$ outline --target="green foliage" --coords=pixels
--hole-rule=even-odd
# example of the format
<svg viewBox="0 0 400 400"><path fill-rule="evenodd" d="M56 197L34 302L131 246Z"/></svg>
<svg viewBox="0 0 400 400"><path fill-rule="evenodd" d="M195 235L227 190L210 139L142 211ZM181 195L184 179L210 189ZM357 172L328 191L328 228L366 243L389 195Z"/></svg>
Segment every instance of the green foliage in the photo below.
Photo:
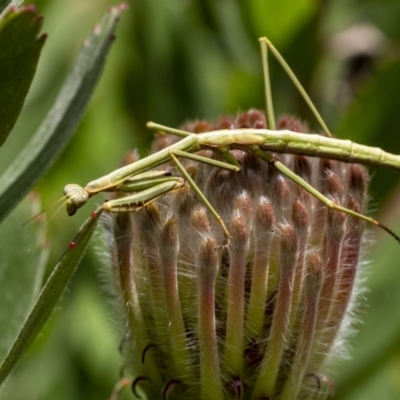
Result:
<svg viewBox="0 0 400 400"><path fill-rule="evenodd" d="M11 2L11 0L0 0L0 13L2 13L5 9Z"/></svg>
<svg viewBox="0 0 400 400"><path fill-rule="evenodd" d="M19 115L34 76L42 47L46 38L45 34L39 37L37 36L41 27L41 18L38 17L33 7L26 7L19 10L12 9L4 16L0 22L0 47L2 50L0 53L0 83L1 87L0 98L0 147L2 146L13 127Z"/></svg>
<svg viewBox="0 0 400 400"><path fill-rule="evenodd" d="M23 353L41 331L50 316L76 269L96 226L96 221L101 212L94 217L90 217L83 225L69 248L61 258L41 290L44 267L46 262L43 233L43 226L35 221L21 233L21 219L26 222L30 219L29 206L37 200L25 200L5 222L1 227L1 235L2 257L0 265L0 288L2 309L0 315L1 325L6 327L2 330L0 345L0 384L6 378ZM44 173L75 130L85 110L103 69L107 54L114 39L113 33L120 14L124 7L111 9L93 31L85 43L78 59L66 80L52 108L36 133L26 145L14 162L0 177L2 220L11 211ZM36 14L34 7L25 7L18 10L11 8L3 15L0 26L2 92L0 102L2 112L1 116L2 140L7 138L20 112L34 74L45 36L36 39L41 20ZM32 241L34 237L38 242L33 246ZM28 253L20 248L30 249Z"/></svg>
<svg viewBox="0 0 400 400"><path fill-rule="evenodd" d="M2 326L2 333L0 337L0 359L3 360L6 354L22 325L28 310L39 293L42 283L48 256L48 247L45 240L45 219L39 219L28 225L21 231L21 225L40 211L41 204L37 195L31 195L22 201L3 223L0 227L0 250L1 254L0 265L0 326ZM12 318L10 318L10 310L12 310ZM21 247L28 251L21 251Z"/></svg>
<svg viewBox="0 0 400 400"><path fill-rule="evenodd" d="M276 47L281 47L290 42L293 38L314 16L318 6L316 1L312 0L299 0L295 2L288 0L279 1L275 0L250 0L247 5L251 21L257 36L267 36ZM264 23L267 17L270 22L268 24Z"/></svg>
<svg viewBox="0 0 400 400"><path fill-rule="evenodd" d="M90 217L82 226L69 247L53 270L45 285L41 291L30 312L10 349L0 367L0 384L6 378L15 364L26 349L40 332L50 316L76 269L96 226L97 218ZM99 209L98 217L102 211Z"/></svg>
<svg viewBox="0 0 400 400"><path fill-rule="evenodd" d="M0 221L33 186L49 167L55 158L63 148L71 136L75 132L102 71L107 54L113 41L113 34L116 25L118 13L109 12L86 41L72 70L66 79L51 109L37 131L15 160L0 177Z"/></svg>

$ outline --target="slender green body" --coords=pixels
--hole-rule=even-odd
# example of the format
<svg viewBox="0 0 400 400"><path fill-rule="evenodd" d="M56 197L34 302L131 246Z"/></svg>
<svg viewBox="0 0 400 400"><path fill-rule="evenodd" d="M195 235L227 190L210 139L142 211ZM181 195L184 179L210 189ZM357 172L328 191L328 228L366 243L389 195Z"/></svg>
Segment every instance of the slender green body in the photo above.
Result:
<svg viewBox="0 0 400 400"><path fill-rule="evenodd" d="M240 129L238 130L222 130L199 134L190 134L178 142L156 153L114 171L109 174L91 182L85 188L90 195L109 189L130 177L156 167L171 160L171 155L175 150L187 152L194 152L206 148L217 148L225 146L245 150L250 146L256 145L263 150L281 153L299 154L307 156L324 157L341 161L358 163L375 166L383 166L394 169L400 170L400 156L388 153L381 149L358 144L351 141L327 137L316 134L300 133L284 130L277 131L262 129ZM158 128L174 134L173 129L149 123L150 127Z"/></svg>
<svg viewBox="0 0 400 400"><path fill-rule="evenodd" d="M247 146L254 145L258 145L261 149L280 153L299 154L307 156L335 159L339 161L357 163L375 166L383 166L400 171L400 156L388 153L379 148L371 147L355 143L349 140L345 140L327 137L316 134L302 133L298 133L286 130L274 131L261 129L257 130L251 129L242 129L238 130L216 131L199 135L199 145L204 146L217 147L223 145L245 150Z"/></svg>

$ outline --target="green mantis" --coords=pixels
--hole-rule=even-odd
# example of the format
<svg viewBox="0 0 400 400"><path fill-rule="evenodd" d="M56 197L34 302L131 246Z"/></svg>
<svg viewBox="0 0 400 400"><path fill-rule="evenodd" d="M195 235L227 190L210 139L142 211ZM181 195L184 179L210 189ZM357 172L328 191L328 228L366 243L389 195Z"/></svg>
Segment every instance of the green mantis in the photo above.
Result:
<svg viewBox="0 0 400 400"><path fill-rule="evenodd" d="M105 202L102 209L109 212L128 212L137 211L147 204L166 194L179 190L185 185L185 181L189 184L216 219L223 230L229 244L230 234L222 219L192 179L179 160L185 158L233 171L238 171L241 167L229 150L238 149L252 153L259 158L275 166L281 173L311 194L329 208L351 215L378 226L385 230L400 242L400 238L392 231L374 219L341 206L319 192L287 167L270 152L286 153L333 159L346 162L358 163L375 166L382 166L400 170L400 156L394 155L377 148L361 145L350 141L333 138L311 100L283 58L271 43L264 37L260 41L265 82L265 88L269 129L231 129L195 134L167 127L151 122L147 124L148 128L182 137L181 140L156 153L125 166L87 184L84 188L75 184L68 185L64 188L68 214L72 215L87 202L89 198L98 193L108 191L114 192L121 191L127 193L127 196ZM325 136L307 133L299 133L286 130L276 130L268 67L268 50L271 50L291 79L309 106L325 133ZM184 178L173 176L168 170L154 171L153 169L168 162L172 162ZM194 154L205 148L219 154L223 161L219 161Z"/></svg>

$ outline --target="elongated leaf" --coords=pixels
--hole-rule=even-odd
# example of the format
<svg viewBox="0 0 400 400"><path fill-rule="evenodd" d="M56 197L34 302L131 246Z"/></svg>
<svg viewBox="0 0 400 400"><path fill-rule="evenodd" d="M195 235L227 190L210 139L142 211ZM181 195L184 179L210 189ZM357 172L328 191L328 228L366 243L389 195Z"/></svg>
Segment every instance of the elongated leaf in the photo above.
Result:
<svg viewBox="0 0 400 400"><path fill-rule="evenodd" d="M126 7L122 5L113 8L105 15L100 23L94 29L90 37L86 40L76 63L64 84L53 107L35 134L15 160L0 178L0 220L2 220L43 174L63 148L75 130L86 108L90 98L101 74L107 55L114 38L114 31L120 14Z"/></svg>
<svg viewBox="0 0 400 400"><path fill-rule="evenodd" d="M0 318L1 333L0 338L0 361L4 358L22 325L33 302L36 298L42 285L45 266L47 262L48 248L45 239L45 218L37 218L22 228L22 224L39 212L41 207L39 197L33 193L24 199L12 213L8 216L0 227Z"/></svg>
<svg viewBox="0 0 400 400"><path fill-rule="evenodd" d="M36 71L36 68L43 45L47 36L45 35L37 36L40 30L42 23L42 18L37 15L35 6L27 6L19 9L13 8L9 9L0 21L0 131L0 148L10 133L21 111L25 99Z"/></svg>
<svg viewBox="0 0 400 400"><path fill-rule="evenodd" d="M0 14L2 13L11 2L11 0L0 0Z"/></svg>
<svg viewBox="0 0 400 400"><path fill-rule="evenodd" d="M99 208L94 214L86 220L70 245L68 249L63 255L48 279L17 337L0 367L0 383L3 382L23 353L35 338L38 334L50 316L75 271L87 245L95 229L98 218L101 214L103 208Z"/></svg>

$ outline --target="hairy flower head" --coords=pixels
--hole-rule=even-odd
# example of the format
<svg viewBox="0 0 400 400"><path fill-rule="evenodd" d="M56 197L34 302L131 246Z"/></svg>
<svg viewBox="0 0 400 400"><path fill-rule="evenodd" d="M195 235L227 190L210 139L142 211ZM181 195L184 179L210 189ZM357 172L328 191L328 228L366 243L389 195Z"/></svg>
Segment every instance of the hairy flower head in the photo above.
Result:
<svg viewBox="0 0 400 400"><path fill-rule="evenodd" d="M331 386L327 377L329 362L342 344L343 330L353 294L364 222L354 217L329 209L302 188L281 174L273 165L241 150L230 150L242 168L238 173L190 160L182 160L183 165L224 221L231 235L230 247L220 247L224 242L223 231L204 203L188 185L151 203L138 212L117 214L108 227L115 286L124 314L125 337L121 346L133 378L132 388L135 395L155 399L212 399L288 400L326 397ZM325 159L285 154L273 155L324 195L342 206L361 213L365 213L367 175L363 167ZM204 120L184 124L183 130L199 133L219 129L242 128L267 128L264 114L256 109L233 116L224 116L215 125ZM307 132L305 125L292 117L283 117L278 123L278 129ZM176 137L160 135L153 144L153 152L176 142ZM203 157L218 158L218 153L203 149L200 153ZM179 175L172 164L167 167L173 175Z"/></svg>

